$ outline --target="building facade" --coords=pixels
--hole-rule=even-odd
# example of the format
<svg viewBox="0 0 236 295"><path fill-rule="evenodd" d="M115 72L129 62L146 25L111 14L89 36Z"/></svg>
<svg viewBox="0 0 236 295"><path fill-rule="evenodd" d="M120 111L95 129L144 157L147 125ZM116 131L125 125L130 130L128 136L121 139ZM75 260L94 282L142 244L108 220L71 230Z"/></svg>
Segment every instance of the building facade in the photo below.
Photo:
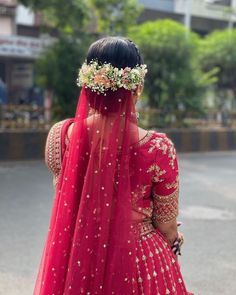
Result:
<svg viewBox="0 0 236 295"><path fill-rule="evenodd" d="M53 42L53 38L40 34L40 29L41 19L39 14L33 12L21 5L17 4L17 0L0 0L0 73L1 85L5 84L7 89L7 102L15 104L22 103L30 103L31 101L33 88L35 83L34 66L36 60L42 51ZM141 16L140 21L154 20L159 19L170 18L185 24L197 32L203 35L213 30L229 27L234 27L236 23L236 0L138 0L144 6L144 10Z"/></svg>
<svg viewBox="0 0 236 295"><path fill-rule="evenodd" d="M170 18L185 24L192 29L197 32L203 35L217 29L223 29L229 27L233 28L236 24L236 0L139 0L139 3L144 6L144 11L141 16L141 21L161 19Z"/></svg>
<svg viewBox="0 0 236 295"><path fill-rule="evenodd" d="M52 41L48 36L40 34L40 15L34 13L22 6L17 4L16 0L0 0L0 80L5 84L7 91L7 103L17 104L22 103L30 103L32 98L32 92L35 84L34 69L35 60L37 59L39 55Z"/></svg>

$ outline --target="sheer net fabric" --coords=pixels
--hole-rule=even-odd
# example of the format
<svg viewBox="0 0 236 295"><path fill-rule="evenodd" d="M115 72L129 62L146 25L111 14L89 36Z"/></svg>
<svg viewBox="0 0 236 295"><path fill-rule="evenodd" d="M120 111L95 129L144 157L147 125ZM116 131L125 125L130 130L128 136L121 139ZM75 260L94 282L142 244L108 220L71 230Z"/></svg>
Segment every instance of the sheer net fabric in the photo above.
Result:
<svg viewBox="0 0 236 295"><path fill-rule="evenodd" d="M175 220L178 215L179 183L179 171L175 147L166 134L149 131L145 137L139 140L138 130L133 101L129 91L110 92L105 96L96 96L87 89L83 88L81 93L75 118L70 119L54 124L49 133L46 146L46 163L54 175L55 195L49 230L33 295L56 294L75 295L82 294L127 295L131 294L148 295L180 295L191 294L186 289L180 270L178 260L165 236L156 228L158 224ZM68 126L74 123L70 140L66 136Z"/></svg>
<svg viewBox="0 0 236 295"><path fill-rule="evenodd" d="M136 278L135 245L135 232L133 228L131 197L131 188L130 177L134 172L139 156L133 152L133 146L139 139L134 103L131 92L121 88L117 92L109 91L104 95L97 95L86 88L82 88L76 113L72 132L66 155L63 160L56 189L49 230L33 295L42 294L138 294L138 287Z"/></svg>

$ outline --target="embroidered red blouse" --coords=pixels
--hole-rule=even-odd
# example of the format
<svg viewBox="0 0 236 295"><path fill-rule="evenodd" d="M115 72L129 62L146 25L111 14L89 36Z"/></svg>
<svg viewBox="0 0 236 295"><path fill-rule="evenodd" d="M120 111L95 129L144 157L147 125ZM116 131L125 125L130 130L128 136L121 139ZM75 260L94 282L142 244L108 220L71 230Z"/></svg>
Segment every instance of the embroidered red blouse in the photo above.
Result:
<svg viewBox="0 0 236 295"><path fill-rule="evenodd" d="M152 224L168 222L176 218L178 214L179 184L179 177L178 162L175 147L172 141L168 138L166 134L153 131L149 131L145 137L139 141L136 145L137 152L142 154L140 165L137 169L136 173L141 173L142 177L137 179L142 179L141 183L135 183L137 178L134 173L131 180L132 190L132 202L134 214L134 218L138 220L152 220ZM68 119L54 124L49 132L46 143L45 154L45 160L48 167L53 174L53 181L55 186L56 186L60 173L61 166L68 142L68 140L65 135L69 126L72 122L72 119Z"/></svg>

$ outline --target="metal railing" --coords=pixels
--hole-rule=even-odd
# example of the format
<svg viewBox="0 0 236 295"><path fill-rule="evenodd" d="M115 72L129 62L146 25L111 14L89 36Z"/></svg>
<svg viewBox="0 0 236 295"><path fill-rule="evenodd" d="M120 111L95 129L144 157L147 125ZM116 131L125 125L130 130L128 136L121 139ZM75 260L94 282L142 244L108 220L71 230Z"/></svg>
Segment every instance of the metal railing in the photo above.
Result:
<svg viewBox="0 0 236 295"><path fill-rule="evenodd" d="M0 128L1 130L10 129L46 129L48 125L48 122L46 122L45 117L45 108L37 106L38 105L20 105L9 104L5 105L0 105Z"/></svg>
<svg viewBox="0 0 236 295"><path fill-rule="evenodd" d="M222 112L214 110L209 110L206 114L201 116L197 116L194 114L189 113L187 114L180 111L177 111L170 113L163 114L160 110L156 109L143 109L139 111L139 117L140 125L147 129L150 128L188 128L211 129L236 128L236 111L226 112Z"/></svg>
<svg viewBox="0 0 236 295"><path fill-rule="evenodd" d="M140 116L140 125L146 128L196 128L207 129L212 128L212 129L225 127L236 128L236 111L226 112L221 112L214 110L207 112L203 117L197 117L193 114L184 114L179 111L172 113L167 113L163 114L163 112L157 109L148 108L139 110ZM47 116L50 110L36 105L19 105L10 104L6 105L0 105L0 130L12 130L19 129L28 130L48 130L52 123L49 119L51 115Z"/></svg>

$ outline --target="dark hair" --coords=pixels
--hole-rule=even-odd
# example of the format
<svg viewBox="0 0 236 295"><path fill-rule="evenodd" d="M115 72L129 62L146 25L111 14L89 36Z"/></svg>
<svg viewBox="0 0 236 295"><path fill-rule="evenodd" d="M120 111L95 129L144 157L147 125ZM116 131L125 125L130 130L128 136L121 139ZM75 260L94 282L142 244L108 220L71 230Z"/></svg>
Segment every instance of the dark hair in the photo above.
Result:
<svg viewBox="0 0 236 295"><path fill-rule="evenodd" d="M143 61L138 48L137 47L134 42L126 38L120 37L106 37L95 41L97 42L92 43L88 51L87 58L86 57L87 63L91 62L92 60L96 60L100 64L109 63L113 66L119 68L119 69L127 67L133 68L137 65L142 65ZM90 89L89 88L85 88L86 95L89 102L89 106L104 115L118 112L125 107L127 102L131 100L131 91L121 88L115 91L110 89L106 91L106 94L98 94Z"/></svg>
<svg viewBox="0 0 236 295"><path fill-rule="evenodd" d="M133 41L123 37L106 37L96 41L92 43L88 51L87 57L86 59L89 64L92 60L96 60L100 63L109 63L114 66L118 68L123 68L128 67L133 68L137 65L143 64L143 60L141 56L138 48Z"/></svg>

